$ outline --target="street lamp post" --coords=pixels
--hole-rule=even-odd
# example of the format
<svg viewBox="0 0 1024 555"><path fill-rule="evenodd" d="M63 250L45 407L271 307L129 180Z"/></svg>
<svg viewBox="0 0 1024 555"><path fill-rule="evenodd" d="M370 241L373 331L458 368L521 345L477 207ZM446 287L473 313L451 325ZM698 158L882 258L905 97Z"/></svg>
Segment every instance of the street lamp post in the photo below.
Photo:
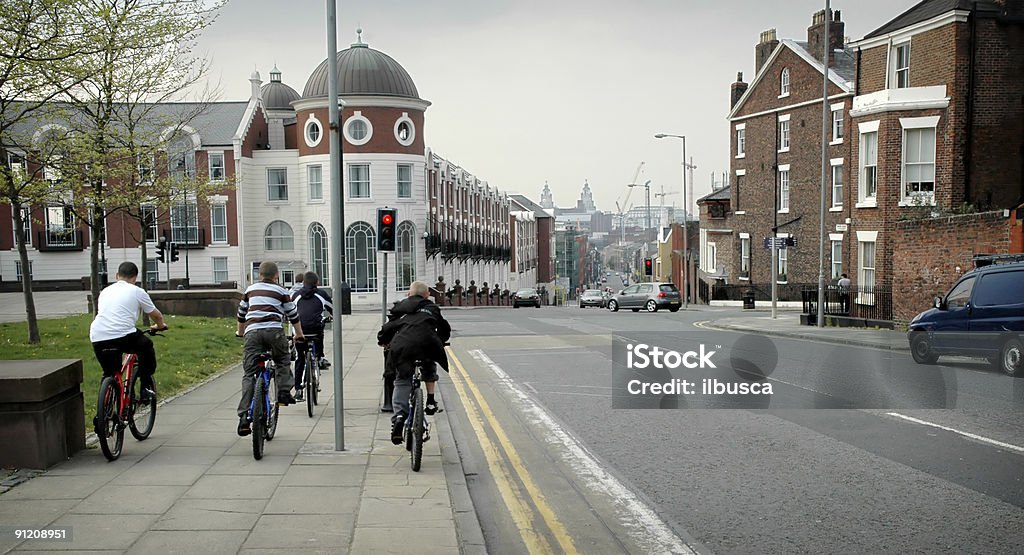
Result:
<svg viewBox="0 0 1024 555"><path fill-rule="evenodd" d="M667 138L677 138L681 139L682 145L682 195L684 206L683 213L684 217L683 236L684 265L683 280L684 282L683 287L684 309L688 309L688 305L690 289L690 272L688 238L688 214L689 204L687 194L687 187L686 172L687 168L686 159L686 138L682 135L659 133L654 136L658 139Z"/></svg>

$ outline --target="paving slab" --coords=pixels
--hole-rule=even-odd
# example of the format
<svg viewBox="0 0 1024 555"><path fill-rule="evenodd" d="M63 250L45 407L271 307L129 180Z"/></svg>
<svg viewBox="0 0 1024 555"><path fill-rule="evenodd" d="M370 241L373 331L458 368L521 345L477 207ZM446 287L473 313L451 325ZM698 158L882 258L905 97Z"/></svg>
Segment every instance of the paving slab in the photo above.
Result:
<svg viewBox="0 0 1024 555"><path fill-rule="evenodd" d="M266 499L237 499L233 500L217 499L180 499L154 524L152 530L242 530L247 532L252 529L266 506Z"/></svg>
<svg viewBox="0 0 1024 555"><path fill-rule="evenodd" d="M248 531L211 530L189 531L165 531L153 530L145 533L132 547L127 553L144 555L157 554L183 554L191 555L196 553L213 554L236 554L248 535Z"/></svg>
<svg viewBox="0 0 1024 555"><path fill-rule="evenodd" d="M365 478L366 473L364 468L360 465L291 465L281 481L281 486L361 486Z"/></svg>
<svg viewBox="0 0 1024 555"><path fill-rule="evenodd" d="M81 514L164 514L189 487L185 486L169 486L137 485L133 486L114 484L109 484L94 493L73 508L71 512Z"/></svg>
<svg viewBox="0 0 1024 555"><path fill-rule="evenodd" d="M262 515L243 545L243 552L248 549L298 550L304 552L318 552L341 553L350 552L347 548L351 542L353 531L353 515ZM406 545L405 552L409 551ZM368 550L361 553L370 553Z"/></svg>
<svg viewBox="0 0 1024 555"><path fill-rule="evenodd" d="M359 504L361 491L361 487L331 486L280 486L275 492L263 514L354 514Z"/></svg>

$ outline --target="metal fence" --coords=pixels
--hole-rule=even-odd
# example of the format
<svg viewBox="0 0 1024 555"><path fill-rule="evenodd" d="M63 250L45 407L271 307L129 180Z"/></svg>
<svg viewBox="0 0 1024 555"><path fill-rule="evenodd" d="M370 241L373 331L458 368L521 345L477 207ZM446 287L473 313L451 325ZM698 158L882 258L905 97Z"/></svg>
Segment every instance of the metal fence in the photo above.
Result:
<svg viewBox="0 0 1024 555"><path fill-rule="evenodd" d="M893 317L892 290L891 286L851 287L844 291L833 285L826 287L824 303L824 315L846 316L858 319L891 322ZM817 286L808 286L801 291L803 314L817 315L818 295Z"/></svg>

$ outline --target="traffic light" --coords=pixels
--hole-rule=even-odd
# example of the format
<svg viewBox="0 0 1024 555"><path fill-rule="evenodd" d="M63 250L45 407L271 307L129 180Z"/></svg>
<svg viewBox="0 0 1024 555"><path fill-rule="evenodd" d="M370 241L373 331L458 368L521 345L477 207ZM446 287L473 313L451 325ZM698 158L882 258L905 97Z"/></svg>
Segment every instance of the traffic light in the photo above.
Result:
<svg viewBox="0 0 1024 555"><path fill-rule="evenodd" d="M395 251L396 223L396 210L389 208L380 208L378 211L377 225L378 229L378 251L387 252L391 252Z"/></svg>
<svg viewBox="0 0 1024 555"><path fill-rule="evenodd" d="M653 276L653 260L650 258L644 258L644 269L645 275L649 276Z"/></svg>
<svg viewBox="0 0 1024 555"><path fill-rule="evenodd" d="M177 262L179 259L179 248L177 243L170 243L170 262Z"/></svg>
<svg viewBox="0 0 1024 555"><path fill-rule="evenodd" d="M165 262L165 258L166 240L162 238L156 247L157 259L160 263Z"/></svg>

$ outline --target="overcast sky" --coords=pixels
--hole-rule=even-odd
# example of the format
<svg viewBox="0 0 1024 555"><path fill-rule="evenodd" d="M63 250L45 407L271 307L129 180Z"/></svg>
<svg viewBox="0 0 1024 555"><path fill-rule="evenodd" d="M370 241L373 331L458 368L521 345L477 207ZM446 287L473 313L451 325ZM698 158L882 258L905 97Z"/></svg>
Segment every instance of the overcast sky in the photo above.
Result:
<svg viewBox="0 0 1024 555"><path fill-rule="evenodd" d="M653 193L681 191L681 141L652 138L656 132L686 135L687 156L695 163L693 200L711 191L711 172L719 177L729 169L729 89L739 70L749 83L754 76L754 47L762 30L775 27L780 38L804 40L814 12L824 8L824 1L606 0L511 0L488 2L474 0L338 0L338 50L356 41L355 29L361 25L364 43L395 58L412 76L421 97L433 103L426 113L424 139L434 151L502 190L522 193L537 201L546 180L558 206L574 206L585 179L589 181L599 209L614 211L616 200L624 203L627 187L641 161L646 162L638 182L650 180ZM276 62L285 82L301 93L311 71L326 58L325 4L323 0L231 0L201 41L199 51L212 61L211 79L219 84L223 101L249 98L249 74L257 68L265 82ZM841 10L847 37L857 40L915 4L916 0L833 1L832 9ZM643 205L642 189L636 189L627 204ZM665 197L666 204L682 205L681 194Z"/></svg>

